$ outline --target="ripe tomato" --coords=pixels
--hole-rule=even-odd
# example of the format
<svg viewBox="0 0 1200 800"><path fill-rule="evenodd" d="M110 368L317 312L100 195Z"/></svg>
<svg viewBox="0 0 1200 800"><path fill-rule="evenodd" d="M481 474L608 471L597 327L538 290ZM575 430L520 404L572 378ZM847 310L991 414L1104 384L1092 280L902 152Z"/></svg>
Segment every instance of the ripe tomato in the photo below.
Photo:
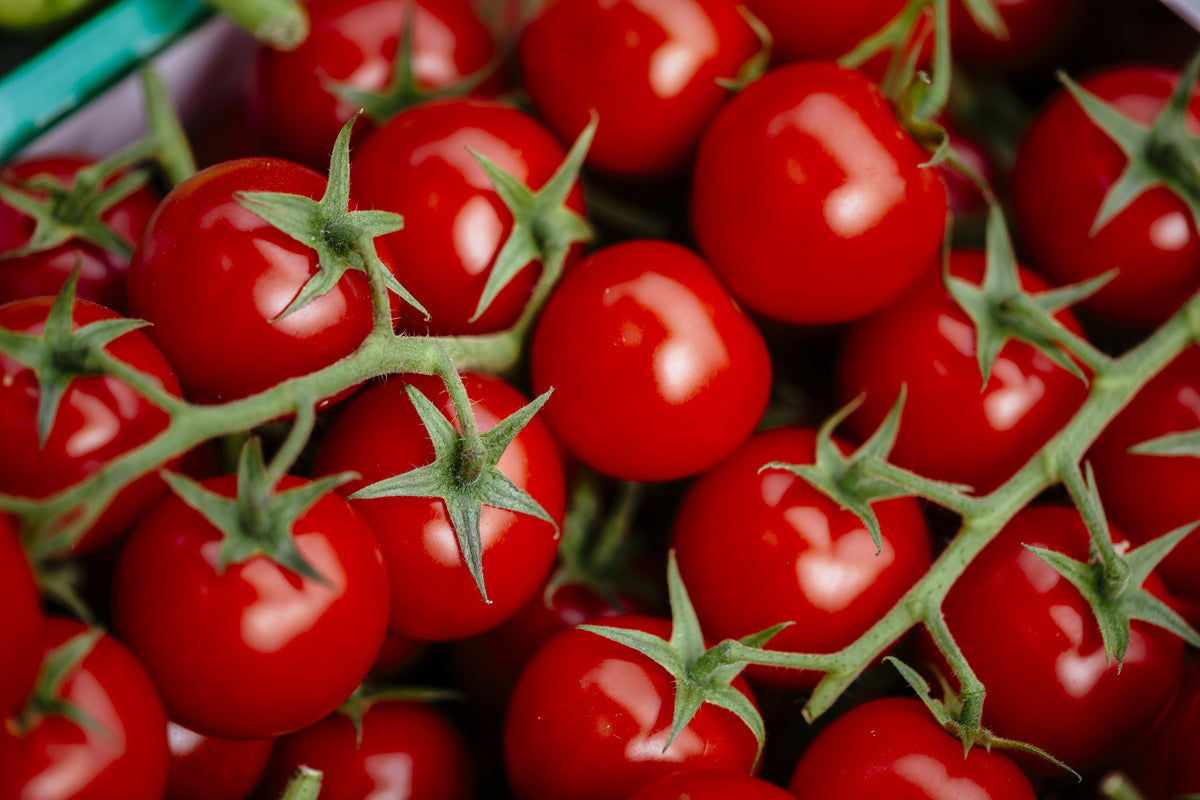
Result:
<svg viewBox="0 0 1200 800"><path fill-rule="evenodd" d="M872 625L923 575L930 562L929 535L917 500L900 498L874 503L883 542L879 553L861 520L797 476L784 470L758 470L771 461L799 464L814 463L816 432L808 428L784 427L757 434L726 459L700 477L687 491L675 520L672 537L681 576L689 589L703 631L714 640L743 637L785 621L797 623L773 637L768 649L810 653L832 653L852 642ZM821 676L818 672L750 667L747 675L781 686L812 688Z"/></svg>
<svg viewBox="0 0 1200 800"><path fill-rule="evenodd" d="M113 459L153 439L166 428L168 416L123 381L113 376L91 375L73 380L62 398L45 444L39 445L37 422L40 390L34 370L10 356L0 352L0 438L6 456L0 460L0 492L31 498L45 498L88 477ZM121 536L149 506L165 493L166 486L156 473L150 473L126 486L72 549L75 555L93 551ZM178 395L179 386L169 365L142 331L125 332L103 348L116 358L152 376L169 392ZM54 299L45 297L14 301L0 306L0 328L29 336L41 336ZM72 325L74 330L97 321L117 318L116 314L94 303L78 299L72 306Z"/></svg>
<svg viewBox="0 0 1200 800"><path fill-rule="evenodd" d="M675 690L673 679L665 669L633 649L590 632L572 628L555 635L530 660L517 683L504 726L505 763L513 792L518 800L601 800L626 796L658 778L680 770L721 769L750 773L756 752L755 736L733 713L710 704L703 705L675 741L664 750L670 733ZM670 632L669 621L631 615L605 620L605 626L635 628L666 638ZM740 678L733 685L752 699L750 692Z"/></svg>
<svg viewBox="0 0 1200 800"><path fill-rule="evenodd" d="M834 4L798 3L793 0L746 0L746 5L770 30L773 41L773 58L778 64L806 60L833 60L848 52L862 40L884 26L904 8L906 0L860 0L849 6Z"/></svg>
<svg viewBox="0 0 1200 800"><path fill-rule="evenodd" d="M1115 269L1117 276L1081 306L1108 318L1137 323L1160 323L1200 286L1200 237L1185 203L1160 184L1149 188L1093 235L1092 227L1106 192L1125 168L1127 160L1115 143L1089 119L1075 99L1063 90L1039 113L1021 142L1011 174L1012 197L1017 230L1034 266L1056 284L1078 283ZM1080 84L1137 123L1149 124L1165 105L1178 80L1178 74L1163 68L1140 65L1108 69L1082 80ZM1200 96L1194 90L1186 114L1191 135L1200 134Z"/></svg>
<svg viewBox="0 0 1200 800"><path fill-rule="evenodd" d="M672 774L656 780L629 796L628 800L729 800L734 797L740 800L793 800L794 796L777 786L759 778L741 772L721 770L696 770Z"/></svg>
<svg viewBox="0 0 1200 800"><path fill-rule="evenodd" d="M146 673L128 650L110 635L101 634L90 650L65 673L56 696L87 718L90 725L56 712L38 713L26 720L27 731L12 722L0 727L0 797L34 800L161 800L168 770L167 723L161 703ZM42 633L41 647L46 654L89 630L84 624L64 618L48 617Z"/></svg>
<svg viewBox="0 0 1200 800"><path fill-rule="evenodd" d="M443 501L437 498L385 497L350 501L368 522L380 542L391 585L390 629L404 637L435 641L456 639L491 628L510 616L541 587L558 547L555 527L535 517L485 505L480 520L483 572L490 604L483 601L464 561ZM349 401L325 434L313 468L315 476L353 470L363 477L338 489L347 495L367 485L430 463L434 457L432 441L402 387L406 382L416 387L457 426L457 418L440 378L407 374L369 385ZM536 415L507 448L497 467L515 486L529 493L554 520L561 521L565 503L565 485L557 449L545 426ZM498 378L469 374L462 376L481 433L527 404L524 396Z"/></svg>
<svg viewBox="0 0 1200 800"><path fill-rule="evenodd" d="M274 739L222 739L204 736L170 721L167 732L170 751L170 762L167 788L163 800L206 800L217 797L227 800L244 800L250 796L266 768L274 743Z"/></svg>
<svg viewBox="0 0 1200 800"><path fill-rule="evenodd" d="M872 313L896 298L933 264L942 244L947 207L946 190L936 169L921 167L929 155L906 134L879 88L861 73L826 62L804 62L773 69L726 104L707 130L699 148L693 172L690 221L700 248L734 296L755 312L789 323L818 324L846 321Z"/></svg>
<svg viewBox="0 0 1200 800"><path fill-rule="evenodd" d="M1035 794L1028 780L1011 760L999 751L973 747L964 758L962 742L944 730L922 704L915 699L894 697L868 701L846 712L821 731L805 751L792 774L789 789L798 799L836 797L846 800L929 800L933 798L987 797L991 800L1033 800Z"/></svg>
<svg viewBox="0 0 1200 800"><path fill-rule="evenodd" d="M330 149L342 127L364 104L339 92L340 85L357 92L383 93L392 83L394 64L404 28L407 0L310 0L304 5L310 19L310 32L304 42L290 52L261 46L256 53L250 112L267 143L282 156L321 170L328 165ZM490 66L497 55L493 36L462 0L415 0L412 61L414 82L423 91L445 89ZM503 79L498 71L478 89L489 95L502 90ZM355 134L359 138L383 120L363 121Z"/></svg>
<svg viewBox="0 0 1200 800"><path fill-rule="evenodd" d="M41 631L44 626L40 592L33 570L19 539L17 526L11 517L0 513L0 607L5 611L0 621L0 651L4 656L0 661L0 720L4 720L20 711L34 685L42 655Z"/></svg>
<svg viewBox="0 0 1200 800"><path fill-rule="evenodd" d="M403 112L369 136L355 154L352 185L362 205L400 213L405 219L404 229L383 237L394 256L399 280L431 314L429 322L406 305L397 326L415 331L450 335L487 333L507 328L517 320L529 297L541 265L534 260L499 294L478 320L471 321L493 264L513 227L512 215L467 147L489 158L518 181L535 190L541 188L567 156L550 131L528 114L506 105L483 100L446 100L430 102ZM568 207L583 214L583 189L577 184L568 198ZM582 251L577 245L569 254L567 264L577 260Z"/></svg>
<svg viewBox="0 0 1200 800"><path fill-rule="evenodd" d="M173 493L149 511L131 534L119 558L114 579L112 613L115 630L143 664L159 690L171 719L201 734L223 738L265 738L297 730L323 717L348 697L366 675L381 645L386 624L388 586L379 547L366 523L340 496L330 492L301 514L290 529L296 550L324 581L300 575L261 554L217 569L222 536L207 519ZM234 475L205 480L201 485L226 497L234 497L238 480ZM303 484L301 479L287 475L279 484L280 491Z"/></svg>
<svg viewBox="0 0 1200 800"><path fill-rule="evenodd" d="M538 112L565 142L575 140L595 112L600 120L586 163L599 169L623 175L646 177L678 171L688 163L705 128L731 93L717 81L737 79L741 67L761 49L757 37L732 0L667 0L648 4L639 0L558 0L545 4L521 35L518 51L524 86Z"/></svg>
<svg viewBox="0 0 1200 800"><path fill-rule="evenodd" d="M1071 417L1087 395L1084 383L1028 344L1013 340L1003 346L983 391L976 356L974 326L944 287L940 273L932 272L902 298L884 310L849 327L837 358L838 390L844 404L865 392L864 405L846 421L852 435L863 440L880 425L904 385L907 391L898 437L889 459L930 478L969 484L982 494L996 488L1031 457ZM950 274L978 284L983 280L984 256L978 251L954 251L950 258ZM1035 274L1021 268L1021 285L1034 291L1047 287ZM1075 333L1082 333L1072 314L1064 309L1056 318Z"/></svg>
<svg viewBox="0 0 1200 800"><path fill-rule="evenodd" d="M1058 57L1060 47L1082 8L1076 0L992 0L992 4L1006 27L1007 36L998 38L985 31L971 18L962 0L954 0L950 5L953 55L964 63L980 68L1028 71L1041 66L1047 57Z"/></svg>
<svg viewBox="0 0 1200 800"><path fill-rule="evenodd" d="M372 328L372 306L366 273L348 269L332 290L282 319L277 319L319 269L317 251L292 238L237 202L233 193L244 191L284 192L320 199L327 187L324 177L295 163L270 158L247 158L227 162L205 169L175 187L157 208L132 259L129 277L129 302L134 315L153 324L146 330L175 369L187 398L200 402L217 402L240 398L327 365L354 351ZM385 264L391 259L382 245L378 251Z"/></svg>
<svg viewBox="0 0 1200 800"><path fill-rule="evenodd" d="M601 472L624 480L665 481L700 473L733 450L753 431L765 407L770 388L771 366L763 338L751 320L738 307L703 260L682 246L662 241L644 240L619 244L597 251L563 278L551 296L536 326L530 350L532 382L537 393L553 387L555 392L542 411L555 434L582 462Z"/></svg>

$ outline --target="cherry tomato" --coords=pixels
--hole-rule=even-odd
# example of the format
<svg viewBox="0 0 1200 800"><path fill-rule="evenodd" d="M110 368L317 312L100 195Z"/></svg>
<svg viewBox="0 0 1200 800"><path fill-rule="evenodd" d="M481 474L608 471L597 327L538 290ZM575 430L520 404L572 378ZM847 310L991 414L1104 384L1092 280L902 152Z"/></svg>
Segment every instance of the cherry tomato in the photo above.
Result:
<svg viewBox="0 0 1200 800"><path fill-rule="evenodd" d="M1116 277L1080 305L1085 309L1112 319L1138 323L1160 323L1200 286L1200 238L1185 203L1160 184L1149 188L1099 230L1091 232L1104 195L1126 167L1127 160L1115 143L1089 119L1075 99L1064 91L1053 98L1032 123L1020 145L1011 174L1013 205L1018 234L1029 254L1030 263L1057 285L1080 282L1117 269ZM1080 80L1080 85L1106 101L1135 122L1146 125L1163 109L1178 80L1178 74L1163 68L1139 65L1113 68ZM1186 120L1192 135L1200 134L1200 96L1193 89Z"/></svg>
<svg viewBox="0 0 1200 800"><path fill-rule="evenodd" d="M394 256L398 278L432 315L429 321L405 305L398 327L414 331L451 335L487 333L507 328L516 321L528 300L541 265L532 260L475 321L471 322L493 264L512 228L513 216L468 148L484 155L530 189L539 189L554 173L567 155L550 131L526 113L502 104L482 100L447 100L428 103L405 111L367 138L354 155L353 185L362 205L400 213L406 221L403 230L383 237ZM576 184L566 205L582 215L584 207L582 189ZM567 265L578 259L582 251L577 246L568 254Z"/></svg>
<svg viewBox="0 0 1200 800"><path fill-rule="evenodd" d="M381 645L386 624L388 586L379 547L366 523L340 496L329 492L299 516L290 529L296 550L322 580L301 576L260 553L218 569L221 534L207 519L173 493L156 505L133 531L120 556L114 580L112 615L117 634L140 659L160 692L171 719L199 733L220 738L264 738L284 734L313 723L341 704L365 677ZM229 498L235 495L237 480L234 475L205 480L201 485ZM287 475L279 484L280 491L303 484L301 479Z"/></svg>
<svg viewBox="0 0 1200 800"><path fill-rule="evenodd" d="M224 800L244 800L250 796L265 770L272 751L274 739L222 739L204 736L170 721L167 732L170 751L170 763L167 788L163 800L206 800L217 796Z"/></svg>
<svg viewBox="0 0 1200 800"><path fill-rule="evenodd" d="M818 324L846 321L872 313L896 298L933 264L943 241L947 203L945 188L936 169L922 167L929 155L906 134L879 88L861 73L826 62L805 62L775 68L740 93L722 109L703 137L692 174L691 223L700 248L734 296L755 312L789 323Z"/></svg>
<svg viewBox="0 0 1200 800"><path fill-rule="evenodd" d="M62 398L45 444L39 445L37 425L40 390L34 370L12 357L0 352L0 437L6 456L0 460L0 492L31 498L44 498L87 478L113 459L153 439L167 427L168 416L116 376L92 375L73 380ZM121 491L72 549L75 555L93 551L121 536L149 506L165 493L167 487L154 472L133 481ZM142 331L125 332L103 348L112 356L157 380L167 392L178 395L180 389L170 366ZM41 335L54 299L46 297L14 301L0 306L0 328L31 336ZM76 300L72 307L72 325L75 330L93 322L118 318L114 312L84 300Z"/></svg>
<svg viewBox="0 0 1200 800"><path fill-rule="evenodd" d="M484 505L480 521L483 572L490 604L484 602L465 564L443 501L437 498L387 497L350 501L371 526L380 542L391 585L390 629L403 637L432 641L456 639L491 628L513 614L540 587L554 559L558 537L553 525L532 516ZM406 382L416 387L457 426L457 418L440 378L408 375L369 385L348 402L328 430L315 460L314 475L351 470L363 476L338 488L344 494L431 462L435 455L429 436L402 387ZM515 437L496 466L517 487L529 493L553 519L561 521L565 503L565 485L557 449L538 415ZM498 378L467 374L462 376L480 432L485 432L528 402L521 394Z"/></svg>
<svg viewBox="0 0 1200 800"><path fill-rule="evenodd" d="M628 800L728 800L733 797L742 800L792 800L793 796L781 788L759 778L740 772L720 770L696 770L672 774L656 780L629 796Z"/></svg>
<svg viewBox="0 0 1200 800"><path fill-rule="evenodd" d="M321 170L328 166L330 150L341 128L363 105L339 92L339 86L358 92L382 93L391 85L400 38L403 34L407 0L310 0L304 5L310 20L310 33L302 44L289 51L260 47L256 52L251 103L253 117L264 138L282 156ZM462 0L415 0L412 63L415 84L422 91L446 89L491 66L497 54L494 37ZM503 78L497 71L476 90L492 95L502 90ZM372 121L364 121L355 133L359 138L375 126Z"/></svg>
<svg viewBox="0 0 1200 800"><path fill-rule="evenodd" d="M167 724L161 703L147 675L128 650L109 634L101 634L89 651L66 672L56 696L87 719L85 723L60 713L45 713L26 720L27 730L11 723L0 727L0 797L27 800L108 800L117 797L129 800L161 800L166 783L168 765ZM85 624L59 617L48 617L42 633L42 651L46 653L87 632Z"/></svg>
<svg viewBox="0 0 1200 800"><path fill-rule="evenodd" d="M993 0L992 4L1006 27L1005 37L996 37L980 28L967 11L962 0L954 0L950 6L953 54L956 59L979 68L1002 69L1012 71L1028 71L1041 66L1047 57L1056 57L1082 6L1075 0Z"/></svg>
<svg viewBox="0 0 1200 800"><path fill-rule="evenodd" d="M850 51L862 40L884 26L904 8L906 0L860 0L849 6L835 4L799 3L794 0L746 0L746 5L771 31L773 42L773 59L780 64L804 60L833 60Z"/></svg>
<svg viewBox="0 0 1200 800"><path fill-rule="evenodd" d="M836 797L848 800L930 800L934 798L986 797L990 800L1033 800L1035 791L1017 766L1000 751L975 746L964 756L962 742L944 730L918 700L898 697L868 701L837 717L806 749L792 775L789 789L798 799Z"/></svg>
<svg viewBox="0 0 1200 800"><path fill-rule="evenodd" d="M704 633L715 640L743 637L782 622L796 622L773 638L768 648L807 653L836 652L866 631L923 575L930 562L930 540L918 502L912 498L898 498L873 504L880 523L882 548L879 552L860 519L792 473L782 470L758 471L770 461L811 465L815 453L816 431L789 426L760 433L696 481L686 492L674 523L673 542L681 576L688 587ZM811 688L822 675L811 671L749 667L748 676L783 686Z"/></svg>
<svg viewBox="0 0 1200 800"><path fill-rule="evenodd" d="M0 607L5 611L0 621L0 651L5 655L0 661L0 721L20 711L34 685L42 655L41 631L44 626L40 592L33 570L19 539L17 526L12 518L0 513Z"/></svg>
<svg viewBox="0 0 1200 800"><path fill-rule="evenodd" d="M575 140L595 112L600 120L586 162L599 169L623 175L647 177L680 170L688 163L706 126L732 93L718 81L736 79L742 66L761 48L756 36L733 0L670 0L648 3L638 0L556 0L545 5L522 33L518 48L524 86L538 112L565 142Z"/></svg>
<svg viewBox="0 0 1200 800"><path fill-rule="evenodd" d="M763 338L751 320L744 315L703 260L678 244L643 239L600 249L566 275L556 288L537 323L529 353L534 391L555 390L542 412L556 435L585 464L603 473L626 480L663 481L693 475L716 463L750 435L764 410L770 386L771 367Z"/></svg>
<svg viewBox="0 0 1200 800"><path fill-rule="evenodd" d="M705 703L670 746L666 747L671 727L675 683L666 670L633 649L590 632L572 628L555 635L532 657L517 683L504 726L505 763L513 793L520 800L597 800L626 796L658 778L680 770L721 769L750 773L757 747L752 733L732 712ZM670 622L632 615L605 620L604 625L640 629L665 638L670 634ZM750 691L739 678L734 685L750 698Z"/></svg>
<svg viewBox="0 0 1200 800"><path fill-rule="evenodd" d="M1200 751L1200 662L1186 660L1183 669L1183 675L1178 692L1165 715L1132 751L1123 754L1118 765L1123 773L1132 780L1144 800L1168 800L1200 791L1200 765L1194 755Z"/></svg>
<svg viewBox="0 0 1200 800"><path fill-rule="evenodd" d="M974 327L943 285L942 276L933 271L896 303L847 329L837 361L838 389L843 404L865 393L864 405L846 421L853 436L864 441L877 427L896 400L903 384L907 391L899 432L889 460L928 477L968 484L981 494L996 488L1031 457L1071 417L1087 395L1084 383L1031 346L1014 340L1004 344L983 390L976 356ZM978 284L983 280L984 255L978 251L954 251L950 259L950 274ZM1047 287L1036 275L1022 268L1019 276L1024 287L1036 291ZM1064 309L1056 318L1077 334L1082 333L1072 314Z"/></svg>

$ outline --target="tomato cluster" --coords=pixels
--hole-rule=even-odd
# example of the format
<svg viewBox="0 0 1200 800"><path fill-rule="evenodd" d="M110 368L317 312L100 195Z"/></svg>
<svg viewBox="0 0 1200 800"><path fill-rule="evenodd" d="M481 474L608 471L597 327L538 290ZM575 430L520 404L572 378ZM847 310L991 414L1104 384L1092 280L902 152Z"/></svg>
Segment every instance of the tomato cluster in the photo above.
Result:
<svg viewBox="0 0 1200 800"><path fill-rule="evenodd" d="M255 798L285 797L540 800L676 800L704 798L1172 798L1196 791L1200 544L1186 537L1200 516L1194 485L1200 457L1200 58L1185 62L1200 36L1154 0L879 0L846 4L766 0L307 0L308 37L288 52L260 44L225 131L194 130L194 164L161 88L147 75L147 139L99 160L69 152L0 164L0 752L0 800ZM1120 33L1137 28L1158 43L1150 54Z"/></svg>

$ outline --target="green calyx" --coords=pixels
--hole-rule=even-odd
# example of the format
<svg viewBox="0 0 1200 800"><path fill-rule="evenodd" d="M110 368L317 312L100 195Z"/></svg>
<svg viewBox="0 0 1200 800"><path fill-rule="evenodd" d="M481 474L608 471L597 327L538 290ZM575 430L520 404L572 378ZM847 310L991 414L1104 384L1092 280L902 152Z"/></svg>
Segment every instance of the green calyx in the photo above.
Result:
<svg viewBox="0 0 1200 800"><path fill-rule="evenodd" d="M766 25L744 5L737 5L737 11L745 20L759 41L760 47L747 61L742 64L736 76L732 78L717 78L715 83L731 92L735 93L740 91L763 75L769 67L774 44L773 37Z"/></svg>
<svg viewBox="0 0 1200 800"><path fill-rule="evenodd" d="M370 708L379 703L387 702L430 703L447 700L461 700L461 694L453 690L433 687L410 687L406 686L372 687L362 684L335 711L349 720L355 730L356 748L361 747L363 732L363 718Z"/></svg>
<svg viewBox="0 0 1200 800"><path fill-rule="evenodd" d="M204 0L266 46L281 50L293 50L307 38L310 28L309 17L302 4L294 0Z"/></svg>
<svg viewBox="0 0 1200 800"><path fill-rule="evenodd" d="M92 651L104 633L101 628L88 628L48 652L43 659L36 682L25 707L14 721L17 735L22 736L33 730L46 717L55 716L67 718L84 730L92 731L104 738L111 738L110 732L75 705L62 698L62 686Z"/></svg>

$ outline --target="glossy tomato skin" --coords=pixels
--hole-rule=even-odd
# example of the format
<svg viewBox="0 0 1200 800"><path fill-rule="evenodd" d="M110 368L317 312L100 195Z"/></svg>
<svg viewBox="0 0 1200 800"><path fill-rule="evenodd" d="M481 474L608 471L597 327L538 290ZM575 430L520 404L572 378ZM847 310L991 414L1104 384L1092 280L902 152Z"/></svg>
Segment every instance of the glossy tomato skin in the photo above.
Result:
<svg viewBox="0 0 1200 800"><path fill-rule="evenodd" d="M860 0L849 6L833 4L799 3L792 0L747 0L746 5L771 31L773 42L772 59L779 64L805 60L833 60L850 51L862 40L882 27L903 9L905 0Z"/></svg>
<svg viewBox="0 0 1200 800"><path fill-rule="evenodd" d="M1108 663L1094 614L1076 588L1026 547L1033 546L1059 551L1078 561L1088 559L1089 536L1077 510L1066 506L1042 505L1022 509L971 564L949 592L943 605L945 620L967 660L987 691L982 724L996 735L1035 744L1078 771L1086 772L1104 765L1125 752L1160 719L1174 697L1182 675L1183 647L1181 639L1163 629L1138 620L1132 623L1127 654L1119 673L1117 662ZM1055 774L1059 768L1036 757L1013 757L1034 773ZM1153 573L1144 586L1162 598L1164 591L1161 581ZM1123 541L1119 531L1113 529L1114 542ZM937 661L926 641L929 657Z"/></svg>
<svg viewBox="0 0 1200 800"><path fill-rule="evenodd" d="M530 361L534 391L555 390L542 412L558 438L584 463L600 472L625 480L664 482L700 473L733 450L754 430L765 407L770 388L771 366L761 334L721 285L705 261L684 247L663 241L641 240L610 246L591 255L559 283L541 315L532 339Z"/></svg>
<svg viewBox="0 0 1200 800"><path fill-rule="evenodd" d="M51 249L23 256L0 258L0 303L16 299L57 295L72 271L78 267L77 297L98 303L120 314L127 312L126 278L130 260L77 238ZM113 205L99 218L133 248L159 200L153 189L143 186ZM64 154L17 161L0 170L0 181L12 187L36 177L50 177L67 186L79 170L91 164L91 160L82 156ZM27 245L34 230L33 219L0 201L0 254Z"/></svg>
<svg viewBox="0 0 1200 800"><path fill-rule="evenodd" d="M299 575L260 554L218 570L219 531L173 493L152 509L129 537L119 559L114 580L112 609L115 631L143 663L158 688L171 719L201 734L223 738L265 738L291 732L318 720L342 703L365 677L379 649L386 625L388 586L379 547L366 523L341 497L330 492L300 515L291 531L297 551L327 583ZM230 498L236 493L236 476L223 476L201 482L205 487ZM280 491L303 483L301 478L286 475L279 485Z"/></svg>
<svg viewBox="0 0 1200 800"><path fill-rule="evenodd" d="M349 501L368 522L380 542L391 585L390 629L401 636L430 642L456 639L490 629L514 613L542 584L557 552L558 535L554 526L535 517L484 505L481 516L482 566L490 604L484 602L468 571L442 499L390 497ZM435 453L426 431L402 388L407 383L416 387L457 425L451 402L439 378L407 374L367 386L348 402L327 432L314 463L315 476L350 470L363 476L338 488L347 496L362 487L432 462ZM565 504L565 486L558 450L538 415L514 438L497 466L513 484L529 493L554 520L561 522ZM473 374L462 375L480 431L485 432L528 402L519 392L498 378Z"/></svg>
<svg viewBox="0 0 1200 800"><path fill-rule="evenodd" d="M270 146L280 155L322 171L328 164L331 149L340 129L362 106L334 91L339 84L357 91L382 92L391 84L398 45L404 29L406 0L311 0L304 5L310 20L310 32L303 43L289 51L260 46L256 53L250 115ZM427 91L447 88L492 65L497 54L495 40L481 21L462 0L418 0L415 5L412 64L417 87ZM504 88L502 77L497 71L475 90L492 96ZM359 138L374 127L374 122L364 118L355 133Z"/></svg>
<svg viewBox="0 0 1200 800"><path fill-rule="evenodd" d="M518 319L529 297L541 265L533 260L495 299L479 319L471 322L491 268L513 227L512 215L467 147L483 155L530 189L540 189L564 160L566 152L547 128L525 112L497 102L464 99L435 101L404 111L371 135L354 154L353 185L361 205L400 213L406 221L403 230L382 237L394 255L398 278L432 315L429 321L406 304L397 327L417 332L449 335L486 333L508 328ZM568 197L567 206L582 215L584 211L582 188L577 183ZM579 259L582 249L577 245L567 255L567 267Z"/></svg>
<svg viewBox="0 0 1200 800"><path fill-rule="evenodd" d="M742 772L722 770L696 770L677 773L658 779L629 796L628 800L728 800L733 797L742 800L792 800L794 796L777 786L759 778Z"/></svg>
<svg viewBox="0 0 1200 800"><path fill-rule="evenodd" d="M223 739L204 736L170 721L167 732L170 754L170 762L167 787L163 800L206 800L217 796L225 800L244 800L249 797L266 769L274 743L274 739Z"/></svg>
<svg viewBox="0 0 1200 800"><path fill-rule="evenodd" d="M1116 277L1080 305L1093 313L1124 322L1152 324L1163 320L1200 286L1200 239L1185 203L1160 184L1149 189L1092 235L1091 230L1105 193L1126 167L1126 158L1114 142L1088 118L1077 102L1063 90L1038 114L1021 142L1011 174L1011 182L1016 229L1033 265L1056 285L1080 282L1117 269ZM1157 66L1116 67L1081 79L1079 83L1137 123L1148 125L1165 105L1178 80L1177 73ZM1200 133L1200 96L1193 92L1186 117L1192 135Z"/></svg>
<svg viewBox="0 0 1200 800"><path fill-rule="evenodd" d="M72 381L61 401L45 446L38 446L37 415L40 391L33 369L0 352L0 437L6 456L0 460L0 492L31 498L43 498L85 479L113 459L154 438L167 427L167 415L115 376L85 376ZM153 471L126 486L71 550L76 555L94 551L122 535L146 509L166 492L166 485ZM112 356L150 375L168 392L179 395L179 385L169 365L142 330L134 330L115 339L104 347ZM0 307L0 328L25 335L41 335L54 298L44 297L9 302ZM114 312L88 301L76 300L72 307L72 322L75 330L93 322L118 318ZM167 466L179 463L175 458Z"/></svg>
<svg viewBox="0 0 1200 800"><path fill-rule="evenodd" d="M465 800L469 795L471 769L465 745L453 725L437 710L419 701L384 700L372 702L362 716L361 740L356 740L355 726L348 716L337 712L310 726L280 739L275 747L268 770L257 796L266 800L278 798L293 772L302 764L322 772L321 800L353 800L370 797L394 797L409 800Z"/></svg>
<svg viewBox="0 0 1200 800"><path fill-rule="evenodd" d="M18 530L15 519L0 512L0 607L5 611L0 620L0 652L5 656L0 661L0 721L20 712L34 686L42 654L41 632L44 625L40 592L33 569L18 536Z"/></svg>
<svg viewBox="0 0 1200 800"><path fill-rule="evenodd" d="M201 171L175 187L157 208L132 259L129 278L129 302L134 315L153 324L147 332L175 369L187 398L207 404L240 398L327 365L353 352L372 328L372 310L367 274L349 269L331 291L275 322L318 269L317 251L300 243L237 202L233 193L245 191L285 192L320 199L327 185L324 177L293 162L256 157L227 161ZM391 260L384 246L378 248L386 264Z"/></svg>
<svg viewBox="0 0 1200 800"><path fill-rule="evenodd" d="M705 635L715 640L743 637L783 622L795 622L772 639L767 648L808 653L832 653L849 644L886 613L924 573L930 562L930 537L918 503L912 498L898 498L873 504L881 529L882 550L878 554L870 534L859 518L790 472L775 469L759 472L769 462L812 464L817 433L809 428L783 427L756 434L732 455L700 477L686 492L675 521L672 538L680 573L687 586ZM822 676L812 671L749 667L746 675L780 686L811 689Z"/></svg>
<svg viewBox="0 0 1200 800"><path fill-rule="evenodd" d="M888 304L931 267L942 245L947 207L946 190L936 169L920 167L929 157L905 132L878 87L861 73L826 62L803 62L773 69L726 104L703 137L692 173L691 222L699 247L733 295L752 310L785 323L826 324L859 318Z"/></svg>
<svg viewBox="0 0 1200 800"><path fill-rule="evenodd" d="M941 275L933 271L903 297L884 310L849 327L836 362L838 391L842 404L866 393L862 407L847 420L847 430L863 441L878 427L905 385L906 397L899 432L889 460L928 477L971 485L979 494L993 490L1009 477L1070 419L1087 395L1084 383L1023 342L1011 341L1002 348L983 391L975 351L975 327L946 290ZM979 251L953 251L950 258L950 274L977 284L982 281L984 256ZM1033 291L1048 288L1036 275L1022 268L1019 275L1023 286ZM1064 309L1056 317L1077 335L1082 333L1074 316Z"/></svg>
<svg viewBox="0 0 1200 800"><path fill-rule="evenodd" d="M517 682L504 727L505 762L511 786L518 800L600 800L628 795L660 777L680 770L723 769L751 773L756 747L753 734L733 713L706 703L665 752L671 724L675 683L666 670L631 648L575 627L557 634L534 655ZM604 625L639 629L667 639L671 633L669 621L631 615L605 620ZM750 698L750 691L740 679L734 685Z"/></svg>
<svg viewBox="0 0 1200 800"><path fill-rule="evenodd" d="M595 112L600 122L586 162L595 168L624 176L647 177L680 171L689 161L707 124L732 93L717 81L737 79L741 67L759 51L759 40L732 0L670 0L648 3L637 0L556 0L545 5L522 33L518 51L524 86L537 110L563 141L574 141Z"/></svg>
<svg viewBox="0 0 1200 800"><path fill-rule="evenodd" d="M161 703L145 671L125 647L105 633L63 681L59 695L100 727L92 729L61 715L47 715L22 735L14 725L0 726L0 797L30 800L107 800L118 797L130 800L161 800L166 783L168 764L166 721ZM61 617L48 617L42 633L42 646L46 652L87 631L84 624Z"/></svg>
<svg viewBox="0 0 1200 800"><path fill-rule="evenodd" d="M929 712L917 699L893 697L868 701L841 715L816 737L803 754L792 775L788 790L801 800L834 797L850 800L872 800L885 797L891 800L929 800L933 798L987 797L991 800L1032 800L1036 796L1027 778L1012 761L998 750L989 751L975 745L964 758L962 742L941 728Z"/></svg>

